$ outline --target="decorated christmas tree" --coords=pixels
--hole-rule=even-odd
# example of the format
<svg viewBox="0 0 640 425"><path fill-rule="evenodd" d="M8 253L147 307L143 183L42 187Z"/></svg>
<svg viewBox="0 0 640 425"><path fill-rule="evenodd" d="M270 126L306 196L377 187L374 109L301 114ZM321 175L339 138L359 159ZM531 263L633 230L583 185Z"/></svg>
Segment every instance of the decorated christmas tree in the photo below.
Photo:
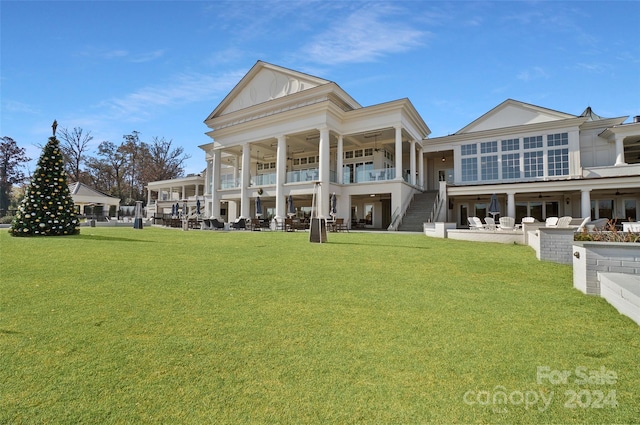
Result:
<svg viewBox="0 0 640 425"><path fill-rule="evenodd" d="M58 236L79 234L79 223L74 208L74 203L69 191L62 153L55 133L57 124L54 120L53 129L53 135L45 146L30 184L27 188L25 196L14 218L9 233L14 236Z"/></svg>

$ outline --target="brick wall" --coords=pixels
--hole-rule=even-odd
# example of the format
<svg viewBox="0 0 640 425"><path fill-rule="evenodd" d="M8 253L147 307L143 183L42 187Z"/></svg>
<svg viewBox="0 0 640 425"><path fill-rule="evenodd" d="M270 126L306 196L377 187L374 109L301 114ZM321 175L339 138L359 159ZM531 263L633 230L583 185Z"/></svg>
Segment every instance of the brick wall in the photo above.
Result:
<svg viewBox="0 0 640 425"><path fill-rule="evenodd" d="M546 261L551 261L563 264L572 264L574 236L574 228L548 228L542 227L537 230L539 237L539 244L538 259Z"/></svg>
<svg viewBox="0 0 640 425"><path fill-rule="evenodd" d="M622 273L634 275L640 275L640 244L636 243L583 242L575 242L573 249L573 266L574 270L573 279L573 283L576 288L587 294L600 295L600 285L597 274L599 272L607 272Z"/></svg>

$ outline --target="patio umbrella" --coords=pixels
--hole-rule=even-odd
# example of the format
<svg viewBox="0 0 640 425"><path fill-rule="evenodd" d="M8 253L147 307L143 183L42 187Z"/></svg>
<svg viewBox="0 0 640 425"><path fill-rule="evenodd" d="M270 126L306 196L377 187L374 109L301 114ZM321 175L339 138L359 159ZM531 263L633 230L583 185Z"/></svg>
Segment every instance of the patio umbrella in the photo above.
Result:
<svg viewBox="0 0 640 425"><path fill-rule="evenodd" d="M500 213L500 209L497 197L498 196L494 193L491 198L491 200L489 206L488 213L491 214L495 219L495 215L499 215Z"/></svg>
<svg viewBox="0 0 640 425"><path fill-rule="evenodd" d="M172 204L172 209L171 213L172 217L176 215L175 210L175 205Z"/></svg>
<svg viewBox="0 0 640 425"><path fill-rule="evenodd" d="M255 202L256 216L259 217L263 214L262 209L261 200L259 196L257 198L256 196Z"/></svg>
<svg viewBox="0 0 640 425"><path fill-rule="evenodd" d="M330 214L333 218L337 213L336 204L337 204L337 200L335 192L334 192L331 197L330 204Z"/></svg>
<svg viewBox="0 0 640 425"><path fill-rule="evenodd" d="M176 202L175 207L175 215L178 216L179 214L179 204L180 203Z"/></svg>
<svg viewBox="0 0 640 425"><path fill-rule="evenodd" d="M292 195L289 195L288 200L288 211L287 215L292 216L294 216L296 213L295 207L294 206L293 199Z"/></svg>
<svg viewBox="0 0 640 425"><path fill-rule="evenodd" d="M199 198L196 198L196 214L200 215L201 213L200 208L201 210L201 204Z"/></svg>

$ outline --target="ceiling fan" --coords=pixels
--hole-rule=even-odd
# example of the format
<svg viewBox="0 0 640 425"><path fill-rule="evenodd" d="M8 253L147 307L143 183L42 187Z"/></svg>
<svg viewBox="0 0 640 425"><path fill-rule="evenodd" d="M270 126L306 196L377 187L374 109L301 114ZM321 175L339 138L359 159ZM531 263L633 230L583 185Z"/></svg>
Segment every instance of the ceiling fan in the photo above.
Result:
<svg viewBox="0 0 640 425"><path fill-rule="evenodd" d="M372 134L366 134L365 133L364 138L369 138L373 137L374 139L374 151L377 152L381 150L378 148L377 147L377 137L382 134L379 132L376 133Z"/></svg>

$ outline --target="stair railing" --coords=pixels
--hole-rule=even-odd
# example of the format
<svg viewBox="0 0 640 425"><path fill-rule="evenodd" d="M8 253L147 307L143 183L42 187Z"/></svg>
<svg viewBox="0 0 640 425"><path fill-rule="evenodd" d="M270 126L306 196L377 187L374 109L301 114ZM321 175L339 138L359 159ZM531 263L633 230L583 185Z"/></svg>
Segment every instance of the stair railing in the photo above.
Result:
<svg viewBox="0 0 640 425"><path fill-rule="evenodd" d="M397 207L395 211L393 212L390 225L388 226L387 230L392 231L396 231L400 223L402 216L400 213L400 207Z"/></svg>
<svg viewBox="0 0 640 425"><path fill-rule="evenodd" d="M429 223L432 223L437 216L437 214L439 211L440 197L440 193L438 192L435 197L433 205L431 210L429 219L428 220Z"/></svg>

